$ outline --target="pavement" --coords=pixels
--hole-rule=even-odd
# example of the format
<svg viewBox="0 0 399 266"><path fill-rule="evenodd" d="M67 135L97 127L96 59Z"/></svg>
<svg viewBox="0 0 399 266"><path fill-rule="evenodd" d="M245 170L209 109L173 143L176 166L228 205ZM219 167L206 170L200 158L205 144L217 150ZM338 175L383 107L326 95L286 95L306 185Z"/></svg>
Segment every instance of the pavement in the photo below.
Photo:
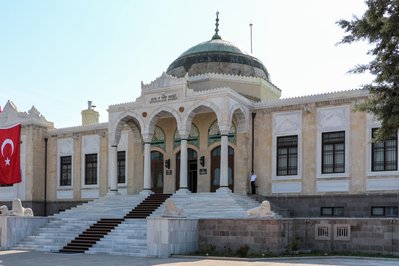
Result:
<svg viewBox="0 0 399 266"><path fill-rule="evenodd" d="M323 265L352 266L399 266L399 259L381 258L347 257L326 257L286 258L250 259L228 258L198 257L179 256L168 258L148 258L125 256L118 256L103 254L97 254L93 255L87 254L66 254L16 250L7 250L5 251L0 251L0 266L87 266L91 265L100 266L105 266L134 265L143 266L152 265L167 266L171 265L184 266L188 265L203 266L225 265L232 266L258 265L277 266L319 266Z"/></svg>

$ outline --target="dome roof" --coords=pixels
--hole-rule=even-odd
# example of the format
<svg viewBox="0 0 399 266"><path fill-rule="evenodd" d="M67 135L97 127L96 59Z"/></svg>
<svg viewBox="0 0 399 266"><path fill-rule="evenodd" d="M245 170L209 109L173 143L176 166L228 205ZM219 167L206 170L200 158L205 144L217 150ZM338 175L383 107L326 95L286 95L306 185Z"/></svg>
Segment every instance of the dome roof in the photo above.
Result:
<svg viewBox="0 0 399 266"><path fill-rule="evenodd" d="M248 54L230 42L221 39L213 38L209 41L206 41L192 47L179 56L167 69L167 74L178 77L183 77L187 72L189 76L191 76L208 73L216 73L238 75L264 78L264 79L269 80L269 73L260 60Z"/></svg>
<svg viewBox="0 0 399 266"><path fill-rule="evenodd" d="M261 61L245 52L230 42L221 39L221 38L218 34L218 18L217 16L215 33L211 40L203 42L190 48L182 54L175 60L171 63L167 70L167 74L177 77L182 77L186 75L187 72L189 76L210 73L215 73L237 75L255 77L259 77L268 80L270 79L268 71L264 66Z"/></svg>

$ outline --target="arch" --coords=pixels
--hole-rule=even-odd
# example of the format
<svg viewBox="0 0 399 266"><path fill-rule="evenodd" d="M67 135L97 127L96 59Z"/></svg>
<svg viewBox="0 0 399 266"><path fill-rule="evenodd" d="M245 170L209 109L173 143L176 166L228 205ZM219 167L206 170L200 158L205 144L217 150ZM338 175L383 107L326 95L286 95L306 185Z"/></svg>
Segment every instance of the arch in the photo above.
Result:
<svg viewBox="0 0 399 266"><path fill-rule="evenodd" d="M188 188L191 192L195 193L197 192L198 182L198 156L199 152L197 147L193 148L194 147L188 147L187 150L187 182ZM175 153L175 186L176 192L180 187L180 154L181 150L179 148Z"/></svg>
<svg viewBox="0 0 399 266"><path fill-rule="evenodd" d="M220 158L221 146L219 145L213 148L210 152L210 158L211 164L210 169L210 174L211 178L210 189L211 192L215 192L220 186ZM228 145L228 185L231 191L234 192L234 163L235 149L230 145Z"/></svg>
<svg viewBox="0 0 399 266"><path fill-rule="evenodd" d="M237 132L239 133L246 132L248 129L249 114L248 110L244 109L243 106L237 103L230 107L229 114L229 121L233 121L233 116L237 117L236 118L237 126Z"/></svg>
<svg viewBox="0 0 399 266"><path fill-rule="evenodd" d="M174 109L170 107L166 106L159 106L148 118L148 122L146 130L147 133L151 133L154 132L154 128L157 123L158 120L163 116L170 114L175 118L177 125L178 128L180 124L181 126L182 120L180 114Z"/></svg>
<svg viewBox="0 0 399 266"><path fill-rule="evenodd" d="M156 150L152 150L151 153L151 190L156 193L163 193L164 183L164 153L160 151Z"/></svg>
<svg viewBox="0 0 399 266"><path fill-rule="evenodd" d="M183 127L190 131L191 130L191 126L193 119L197 113L204 109L209 109L215 113L218 121L222 121L223 119L223 114L219 107L215 104L211 102L207 101L198 101L200 102L195 102L187 111L187 115L182 123L184 123Z"/></svg>
<svg viewBox="0 0 399 266"><path fill-rule="evenodd" d="M208 129L208 146L209 146L216 142L219 142L221 137L219 126L216 120L213 122L212 122ZM234 123L232 122L231 121L231 126L228 135L228 141L235 144L236 143L237 133L236 127Z"/></svg>
<svg viewBox="0 0 399 266"><path fill-rule="evenodd" d="M151 144L151 146L159 147L160 148L164 150L165 150L165 140L166 138L164 130L160 127L159 126L155 126L154 129L154 133L152 137Z"/></svg>
<svg viewBox="0 0 399 266"><path fill-rule="evenodd" d="M111 136L110 142L116 145L118 144L121 136L121 132L123 128L124 125L126 125L132 130L133 134L135 140L141 140L141 134L144 124L144 123L141 117L135 113L131 112L125 112L118 116L118 117L115 121L114 127L111 128L111 132L115 133Z"/></svg>
<svg viewBox="0 0 399 266"><path fill-rule="evenodd" d="M192 122L192 127L191 127L189 135L187 140L187 144L190 145L190 144L196 146L197 148L199 147L200 139L200 135L198 127L193 123ZM180 141L181 139L178 131L176 127L173 137L173 147L174 149L180 145Z"/></svg>

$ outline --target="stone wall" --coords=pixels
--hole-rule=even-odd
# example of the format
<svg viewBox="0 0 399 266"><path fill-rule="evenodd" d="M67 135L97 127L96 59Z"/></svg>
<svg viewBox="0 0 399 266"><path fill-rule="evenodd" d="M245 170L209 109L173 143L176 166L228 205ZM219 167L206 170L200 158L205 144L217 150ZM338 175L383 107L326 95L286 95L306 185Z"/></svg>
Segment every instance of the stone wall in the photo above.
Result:
<svg viewBox="0 0 399 266"><path fill-rule="evenodd" d="M7 249L12 247L16 245L19 241L23 239L27 236L32 234L34 231L50 221L52 218L44 217L31 217L9 216L0 216L0 243L1 249Z"/></svg>
<svg viewBox="0 0 399 266"><path fill-rule="evenodd" d="M185 254L195 252L198 248L198 220L196 219L166 218L160 217L147 218L147 252L148 256L167 257L173 254Z"/></svg>
<svg viewBox="0 0 399 266"><path fill-rule="evenodd" d="M216 252L225 254L234 253L238 250L246 246L250 247L250 250L257 253L270 252L274 254L280 254L284 252L288 242L288 235L285 235L288 226L292 224L290 221L270 219L205 219L200 219L198 223L199 231L199 249L207 249L211 246L214 246Z"/></svg>
<svg viewBox="0 0 399 266"><path fill-rule="evenodd" d="M306 250L324 252L361 253L372 254L399 255L399 218L338 218L336 219L292 219L292 238L291 243L295 244L299 250ZM328 234L324 236L323 229L329 230Z"/></svg>
<svg viewBox="0 0 399 266"><path fill-rule="evenodd" d="M266 199L271 203L272 210L280 214L285 217L319 217L321 214L321 207L344 207L344 217L371 217L371 207L395 206L399 208L399 193L369 193L371 194L355 195L343 195L331 194L308 196L305 195L301 196L263 196L257 195L256 198L260 202Z"/></svg>
<svg viewBox="0 0 399 266"><path fill-rule="evenodd" d="M319 252L328 253L333 252L399 255L399 219L381 218L347 218L327 219L317 218L301 219L296 218L292 219L200 219L198 223L199 231L199 250L214 246L216 252L227 254L236 252L248 245L250 253L276 255L288 252Z"/></svg>

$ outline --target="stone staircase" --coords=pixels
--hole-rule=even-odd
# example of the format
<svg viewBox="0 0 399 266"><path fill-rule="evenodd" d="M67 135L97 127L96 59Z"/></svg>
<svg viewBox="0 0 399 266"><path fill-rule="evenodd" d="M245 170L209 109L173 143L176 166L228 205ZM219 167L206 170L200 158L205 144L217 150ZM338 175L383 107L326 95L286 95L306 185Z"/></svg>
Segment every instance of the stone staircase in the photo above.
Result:
<svg viewBox="0 0 399 266"><path fill-rule="evenodd" d="M61 253L83 253L93 246L99 241L106 235L114 229L125 220L123 219L108 218L104 219L101 219L94 224L90 225L90 227L76 237L60 250Z"/></svg>
<svg viewBox="0 0 399 266"><path fill-rule="evenodd" d="M161 205L165 202L165 200L171 196L171 194L151 194L122 218L103 218L98 221L76 237L60 250L60 252L67 253L83 253L91 248L105 236L115 229L123 222L127 219L140 219L145 221L145 218L149 216ZM130 247L125 240L125 242L122 251ZM112 246L108 246L107 253L113 252ZM146 248L146 240L141 246L145 243L144 248ZM134 253L140 253L141 249L139 252Z"/></svg>
<svg viewBox="0 0 399 266"><path fill-rule="evenodd" d="M39 229L32 235L27 237L16 246L17 249L24 249L45 251L52 252L57 252L66 245L78 235L102 218L121 218L145 199L145 196L139 195L132 196L104 197L76 207L57 214L53 215L51 221Z"/></svg>
<svg viewBox="0 0 399 266"><path fill-rule="evenodd" d="M95 222L95 220L87 220L72 218L65 218L63 219L54 219L41 228L32 235L26 238L15 247L15 249L24 249L32 250L53 252L57 251L62 247L85 229Z"/></svg>
<svg viewBox="0 0 399 266"><path fill-rule="evenodd" d="M144 219L151 215L153 212L165 202L165 200L171 196L171 194L152 194L142 202L123 217L126 219Z"/></svg>
<svg viewBox="0 0 399 266"><path fill-rule="evenodd" d="M157 207L169 197L174 201L177 207L184 209L184 216L188 218L246 218L245 211L251 208L257 207L260 203L244 195L233 193L193 193L189 194L177 194L162 196L153 193L145 202L146 195L104 197L55 215L50 222L41 228L33 235L28 237L18 245L16 249L26 249L57 252L69 243L74 243L80 247L83 242L74 238L101 219L108 222L112 219L120 221L111 231L108 225L102 226L106 233L99 237L87 238L89 243L82 246L87 247L83 252L92 254L99 253L104 253L118 255L147 256L147 223L145 219L148 215L155 216L162 216L165 206ZM154 208L149 213L146 208ZM154 203L161 199L161 203Z"/></svg>
<svg viewBox="0 0 399 266"><path fill-rule="evenodd" d="M112 231L108 234L100 241L96 245L84 253L90 254L105 253L115 255L125 255L143 257L147 256L147 221L144 219L125 219L116 229Z"/></svg>
<svg viewBox="0 0 399 266"><path fill-rule="evenodd" d="M175 194L173 194L171 198L175 203L177 207L184 210L184 216L188 218L246 218L246 210L257 207L261 204L248 196L235 193L210 193ZM154 212L151 216L160 216L164 210L164 206L162 206Z"/></svg>

